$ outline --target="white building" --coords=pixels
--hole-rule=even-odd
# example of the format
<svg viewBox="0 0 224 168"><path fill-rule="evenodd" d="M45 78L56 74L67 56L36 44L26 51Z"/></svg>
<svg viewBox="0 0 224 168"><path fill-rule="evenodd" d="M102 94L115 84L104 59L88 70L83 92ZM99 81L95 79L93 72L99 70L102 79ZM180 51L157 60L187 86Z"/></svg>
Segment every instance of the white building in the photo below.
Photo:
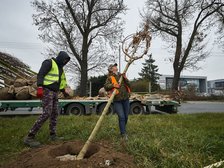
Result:
<svg viewBox="0 0 224 168"><path fill-rule="evenodd" d="M196 88L197 92L202 93L207 93L207 77L205 76L181 76L180 79L179 83L179 87L182 89L185 89L192 85ZM164 75L160 76L159 82L158 82L161 88L162 89L167 90L171 89L173 80L173 75Z"/></svg>
<svg viewBox="0 0 224 168"><path fill-rule="evenodd" d="M209 94L220 95L224 95L224 79L218 79L216 80L212 80L208 81L208 92Z"/></svg>

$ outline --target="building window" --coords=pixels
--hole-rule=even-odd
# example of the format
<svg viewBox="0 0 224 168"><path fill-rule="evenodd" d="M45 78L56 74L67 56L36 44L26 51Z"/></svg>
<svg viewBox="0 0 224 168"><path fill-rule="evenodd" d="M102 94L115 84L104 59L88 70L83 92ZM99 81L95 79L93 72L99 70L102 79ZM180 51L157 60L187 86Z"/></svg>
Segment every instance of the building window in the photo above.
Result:
<svg viewBox="0 0 224 168"><path fill-rule="evenodd" d="M188 88L193 86L194 88L195 86L196 91L199 91L200 86L199 81L199 79L193 79L185 78L181 78L179 82L179 87L180 85L181 89L188 89ZM173 78L167 78L166 81L166 87L167 89L171 89L172 87Z"/></svg>
<svg viewBox="0 0 224 168"><path fill-rule="evenodd" d="M224 89L224 81L220 82L215 82L215 89Z"/></svg>

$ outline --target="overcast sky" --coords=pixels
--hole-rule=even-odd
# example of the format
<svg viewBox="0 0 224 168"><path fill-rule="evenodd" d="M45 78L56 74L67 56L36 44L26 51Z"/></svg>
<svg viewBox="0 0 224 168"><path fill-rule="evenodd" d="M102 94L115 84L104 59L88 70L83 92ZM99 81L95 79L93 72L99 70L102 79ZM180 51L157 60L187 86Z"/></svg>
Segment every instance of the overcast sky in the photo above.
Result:
<svg viewBox="0 0 224 168"><path fill-rule="evenodd" d="M34 11L30 4L31 1L27 0L1 0L0 7L0 51L8 53L13 55L17 57L27 64L31 66L34 71L38 71L40 67L41 63L45 58L41 53L43 53L45 49L46 45L41 42L38 38L38 32L37 27L33 26L32 15ZM217 79L224 78L223 67L224 59L224 55L219 47L214 46L210 57L200 64L202 67L202 69L198 71L184 71L181 75L188 75L207 76L209 80L213 79ZM144 6L144 0L124 0L129 10L125 13L127 14L121 17L126 21L125 30L124 34L125 36L136 31L141 21L141 16L140 18L139 12ZM161 40L157 39L153 39L152 44L150 51L153 55L153 57L156 61L156 63L159 67L159 73L173 75L172 64L164 60L170 55L165 48ZM137 78L140 71L142 67L142 62L145 60L141 60L136 62L131 66L128 72L128 77L132 79ZM122 63L122 67L126 66L124 60ZM212 42L208 45L210 46L214 45Z"/></svg>

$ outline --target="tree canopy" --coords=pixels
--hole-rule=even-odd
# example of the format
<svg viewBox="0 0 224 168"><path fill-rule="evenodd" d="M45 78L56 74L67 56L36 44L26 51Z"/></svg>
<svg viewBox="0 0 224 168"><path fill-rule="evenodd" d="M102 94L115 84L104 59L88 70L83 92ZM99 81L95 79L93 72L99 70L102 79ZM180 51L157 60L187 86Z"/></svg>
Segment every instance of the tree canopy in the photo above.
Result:
<svg viewBox="0 0 224 168"><path fill-rule="evenodd" d="M144 63L142 63L143 67L141 70L142 71L138 74L142 77L140 78L143 79L147 81L151 81L152 91L154 91L158 90L158 86L157 82L159 78L160 74L158 72L158 66L154 64L155 62L156 61L152 58L152 54L149 54L147 60L146 58Z"/></svg>

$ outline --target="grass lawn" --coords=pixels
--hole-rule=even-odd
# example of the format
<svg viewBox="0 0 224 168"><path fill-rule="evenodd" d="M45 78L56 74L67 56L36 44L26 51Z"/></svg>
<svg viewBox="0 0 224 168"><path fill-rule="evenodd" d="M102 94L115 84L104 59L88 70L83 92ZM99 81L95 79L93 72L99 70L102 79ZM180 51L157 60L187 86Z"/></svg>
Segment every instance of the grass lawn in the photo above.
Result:
<svg viewBox="0 0 224 168"><path fill-rule="evenodd" d="M97 140L106 140L111 142L118 151L126 152L134 156L137 167L154 168L198 168L206 166L224 159L224 113L214 114L210 114L206 114L180 115L143 115L139 116L135 115L131 116L128 125L129 140L126 149L123 149L120 143L118 132L117 120L116 116L107 116L100 131L97 135ZM0 117L0 165L6 163L12 159L23 150L27 149L23 144L22 140L38 116L30 116L28 117L14 117L12 118ZM58 124L58 134L65 137L68 140L76 140L80 139L84 141L87 139L99 116L93 116L60 116ZM37 136L37 138L41 143L49 144L48 139L48 123L46 123Z"/></svg>

